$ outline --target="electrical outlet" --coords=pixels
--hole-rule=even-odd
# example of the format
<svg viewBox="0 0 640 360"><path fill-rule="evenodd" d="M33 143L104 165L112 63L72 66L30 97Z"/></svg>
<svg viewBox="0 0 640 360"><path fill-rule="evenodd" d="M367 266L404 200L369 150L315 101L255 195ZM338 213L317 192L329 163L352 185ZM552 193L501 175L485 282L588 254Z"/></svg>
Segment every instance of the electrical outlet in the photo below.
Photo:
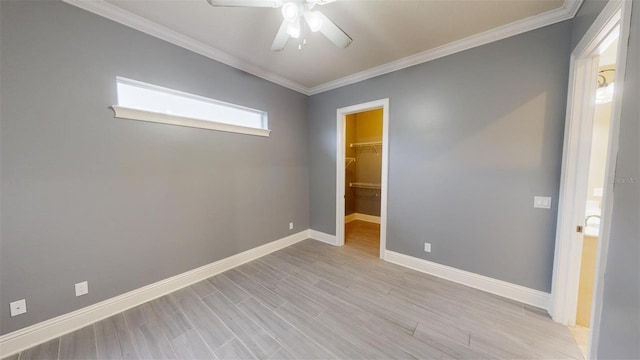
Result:
<svg viewBox="0 0 640 360"><path fill-rule="evenodd" d="M551 197L535 196L534 197L534 208L550 209L551 207Z"/></svg>
<svg viewBox="0 0 640 360"><path fill-rule="evenodd" d="M13 317L27 312L26 301L26 299L23 299L10 303L10 316Z"/></svg>
<svg viewBox="0 0 640 360"><path fill-rule="evenodd" d="M290 222L289 225L289 229L292 230L293 230L293 222Z"/></svg>
<svg viewBox="0 0 640 360"><path fill-rule="evenodd" d="M75 291L76 297L78 297L84 295L88 293L88 282L86 281L83 282L75 284Z"/></svg>
<svg viewBox="0 0 640 360"><path fill-rule="evenodd" d="M431 250L431 244L429 243L424 243L424 250L425 252L429 252L430 254Z"/></svg>

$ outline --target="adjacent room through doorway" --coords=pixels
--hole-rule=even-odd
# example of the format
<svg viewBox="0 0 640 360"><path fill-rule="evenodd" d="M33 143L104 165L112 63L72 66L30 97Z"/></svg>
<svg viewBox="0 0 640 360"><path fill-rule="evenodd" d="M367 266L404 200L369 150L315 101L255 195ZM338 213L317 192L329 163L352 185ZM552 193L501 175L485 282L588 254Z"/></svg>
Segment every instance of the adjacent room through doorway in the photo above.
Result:
<svg viewBox="0 0 640 360"><path fill-rule="evenodd" d="M356 248L377 257L380 252L381 181L382 171L382 158L381 154L383 127L383 109L376 109L357 113L346 115L345 155L345 246Z"/></svg>
<svg viewBox="0 0 640 360"><path fill-rule="evenodd" d="M582 244L578 294L575 327L570 328L584 356L588 355L588 341L591 322L597 259L600 239L600 229L606 177L607 160L611 127L612 105L618 45L619 27L615 28L601 47L598 63L597 88L595 102L593 109L593 120L588 169L586 199L585 204L580 204L579 208L584 207L584 224L581 228L582 235Z"/></svg>

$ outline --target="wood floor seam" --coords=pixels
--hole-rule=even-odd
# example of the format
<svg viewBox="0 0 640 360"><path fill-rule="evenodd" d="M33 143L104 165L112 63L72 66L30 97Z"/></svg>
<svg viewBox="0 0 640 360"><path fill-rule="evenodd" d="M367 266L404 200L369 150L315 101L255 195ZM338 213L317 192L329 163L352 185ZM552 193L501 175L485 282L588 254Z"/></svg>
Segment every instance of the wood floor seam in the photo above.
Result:
<svg viewBox="0 0 640 360"><path fill-rule="evenodd" d="M221 347L228 344L230 342L234 340L235 339L237 338L235 336L233 337L229 340L224 343L214 350L214 352L218 350Z"/></svg>
<svg viewBox="0 0 640 360"><path fill-rule="evenodd" d="M212 355L215 354L215 350L211 348L209 344L207 343L202 335L197 329L193 322L189 319L187 315L179 305L178 307L179 311L182 312L186 319L190 324L192 328L200 339L201 339L205 346L208 348Z"/></svg>
<svg viewBox="0 0 640 360"><path fill-rule="evenodd" d="M513 358L524 359L557 358L583 360L582 356L567 327L554 323L544 311L529 308L522 304L380 260L374 237L380 226L354 221L347 225L345 247L336 247L311 240L305 240L235 268L29 349L5 360L52 359L145 359L149 358L246 359L413 359L440 358L463 359L494 359Z"/></svg>

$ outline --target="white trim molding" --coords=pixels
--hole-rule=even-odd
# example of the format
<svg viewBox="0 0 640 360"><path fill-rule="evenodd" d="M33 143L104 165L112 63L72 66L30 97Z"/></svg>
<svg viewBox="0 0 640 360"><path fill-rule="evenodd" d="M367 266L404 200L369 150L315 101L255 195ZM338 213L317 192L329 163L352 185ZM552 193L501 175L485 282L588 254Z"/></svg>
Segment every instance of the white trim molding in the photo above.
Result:
<svg viewBox="0 0 640 360"><path fill-rule="evenodd" d="M114 112L114 118L134 120L172 125L190 127L227 132L266 137L269 137L271 130L247 127L224 123L192 118L166 114L113 105L112 108Z"/></svg>
<svg viewBox="0 0 640 360"><path fill-rule="evenodd" d="M569 16L569 18L574 18L581 6L584 0L565 0L563 7Z"/></svg>
<svg viewBox="0 0 640 360"><path fill-rule="evenodd" d="M64 2L127 26L173 44L290 89L306 95L312 95L327 91L436 59L543 27L573 18L584 0L565 0L562 7L517 21L422 52L384 64L335 80L312 87L307 87L216 48L140 16L132 13L102 0L63 0Z"/></svg>
<svg viewBox="0 0 640 360"><path fill-rule="evenodd" d="M551 295L548 293L470 272L418 258L387 250L385 256L386 261L428 274L487 292L543 309L548 310L549 303Z"/></svg>
<svg viewBox="0 0 640 360"><path fill-rule="evenodd" d="M178 32L111 4L103 0L63 0L64 2L90 12L111 20L183 48L264 79L295 91L308 95L308 88L253 64L247 62L225 52Z"/></svg>
<svg viewBox="0 0 640 360"><path fill-rule="evenodd" d="M78 310L35 324L0 337L0 358L4 358L36 345L50 340L71 332L121 312L188 286L235 267L309 238L309 229L220 260L169 278L157 282Z"/></svg>
<svg viewBox="0 0 640 360"><path fill-rule="evenodd" d="M308 89L309 96L338 88L406 68L434 60L463 51L507 38L550 25L573 18L584 0L566 0L562 7L520 20L477 34L431 49L350 75Z"/></svg>
<svg viewBox="0 0 640 360"><path fill-rule="evenodd" d="M313 230L309 230L309 238L322 242L335 246L341 246L341 245L337 243L336 235L332 235L324 233L319 231Z"/></svg>
<svg viewBox="0 0 640 360"><path fill-rule="evenodd" d="M346 215L344 220L345 224L356 220L356 217L357 213L351 213L353 214Z"/></svg>
<svg viewBox="0 0 640 360"><path fill-rule="evenodd" d="M570 326L575 324L578 298L582 248L582 234L576 232L576 226L584 223L584 208L586 200L586 180L585 175L588 171L591 142L591 132L594 109L593 101L597 79L598 58L613 31L619 27L619 31L615 78L616 89L612 103L611 120L606 165L605 180L596 262L587 359L594 358L598 347L604 283L613 206L614 182L610 181L615 174L618 146L627 54L629 42L632 7L639 5L631 1L621 0L610 0L605 6L580 41L571 54L569 81L563 148L562 168L555 245L550 313L555 321Z"/></svg>
<svg viewBox="0 0 640 360"><path fill-rule="evenodd" d="M377 216L359 213L353 213L346 216L345 217L345 223L350 223L350 222L358 220L359 221L363 221L377 224L381 224L381 217Z"/></svg>
<svg viewBox="0 0 640 360"><path fill-rule="evenodd" d="M336 110L336 203L336 210L335 214L336 218L336 246L344 246L345 203L345 169L344 164L346 141L346 119L347 115L375 109L382 109L382 132L380 202L380 258L384 260L384 255L386 248L387 195L388 191L389 153L389 118L390 109L389 98L385 98L368 102L340 108Z"/></svg>

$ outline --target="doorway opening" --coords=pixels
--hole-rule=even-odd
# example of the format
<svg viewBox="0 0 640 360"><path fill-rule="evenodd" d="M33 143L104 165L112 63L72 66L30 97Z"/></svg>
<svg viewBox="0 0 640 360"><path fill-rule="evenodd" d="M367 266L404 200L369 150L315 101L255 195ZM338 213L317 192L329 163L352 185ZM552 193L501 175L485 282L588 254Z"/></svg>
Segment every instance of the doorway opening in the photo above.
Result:
<svg viewBox="0 0 640 360"><path fill-rule="evenodd" d="M382 147L383 109L380 108L346 115L345 122L345 216L344 245L377 257L380 252L380 225L382 158L381 153Z"/></svg>
<svg viewBox="0 0 640 360"><path fill-rule="evenodd" d="M631 9L631 2L609 2L571 54L569 90L564 145L553 276L551 313L555 321L569 326L585 358L591 358L593 349L597 348L602 298L602 288L611 219L613 195L613 178L618 145L620 113Z"/></svg>
<svg viewBox="0 0 640 360"><path fill-rule="evenodd" d="M575 326L570 329L582 353L586 358L588 350L588 336L591 323L591 312L593 300L596 266L604 193L605 176L611 126L612 103L615 84L615 71L619 34L619 25L610 35L608 39L609 45L605 43L599 56L597 74L597 84L595 104L592 118L590 150L587 178L586 204L575 204L580 208L584 208L584 225L577 225L582 227L582 232L578 231L577 240L582 242L581 246L579 280Z"/></svg>
<svg viewBox="0 0 640 360"><path fill-rule="evenodd" d="M389 99L384 99L337 109L337 142L336 161L337 167L336 190L336 245L341 246L346 245L352 248L384 259L386 244L386 219L388 172L388 125Z"/></svg>

